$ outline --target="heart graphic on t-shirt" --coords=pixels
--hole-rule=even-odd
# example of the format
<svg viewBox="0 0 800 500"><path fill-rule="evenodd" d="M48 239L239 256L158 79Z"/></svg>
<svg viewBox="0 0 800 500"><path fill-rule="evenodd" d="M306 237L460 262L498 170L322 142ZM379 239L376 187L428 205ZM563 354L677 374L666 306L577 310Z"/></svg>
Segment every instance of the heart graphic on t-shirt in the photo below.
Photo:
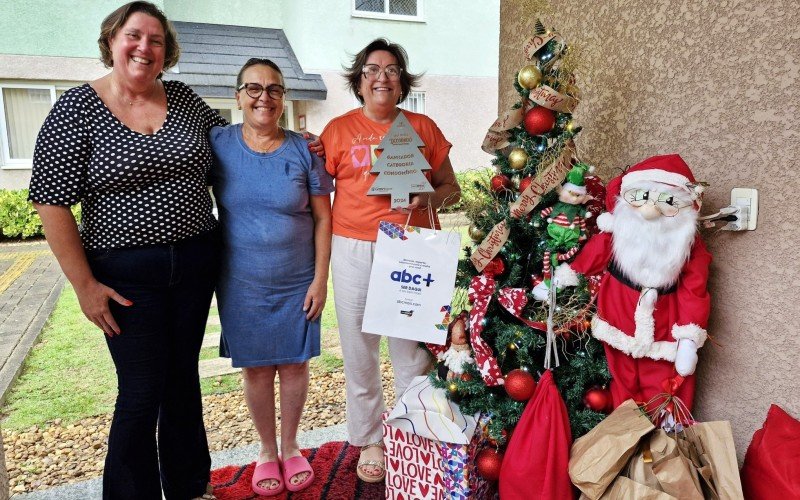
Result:
<svg viewBox="0 0 800 500"><path fill-rule="evenodd" d="M362 168L370 165L371 161L371 154L369 145L355 145L351 147L350 153L354 169L355 168Z"/></svg>

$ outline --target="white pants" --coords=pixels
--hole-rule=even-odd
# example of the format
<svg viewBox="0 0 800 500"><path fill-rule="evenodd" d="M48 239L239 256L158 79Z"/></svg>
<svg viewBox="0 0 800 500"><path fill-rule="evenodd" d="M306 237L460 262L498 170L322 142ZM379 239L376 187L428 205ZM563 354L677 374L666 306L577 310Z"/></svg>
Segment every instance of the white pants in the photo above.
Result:
<svg viewBox="0 0 800 500"><path fill-rule="evenodd" d="M382 437L381 415L385 409L379 361L379 350L380 336L361 332L368 286L375 246L374 242L353 239L334 235L332 240L331 261L335 306L343 355L346 384L346 413L349 441L352 445L361 446L381 441ZM388 344L394 375L396 397L400 397L415 376L424 374L430 367L431 358L424 349L419 348L417 341L388 337Z"/></svg>

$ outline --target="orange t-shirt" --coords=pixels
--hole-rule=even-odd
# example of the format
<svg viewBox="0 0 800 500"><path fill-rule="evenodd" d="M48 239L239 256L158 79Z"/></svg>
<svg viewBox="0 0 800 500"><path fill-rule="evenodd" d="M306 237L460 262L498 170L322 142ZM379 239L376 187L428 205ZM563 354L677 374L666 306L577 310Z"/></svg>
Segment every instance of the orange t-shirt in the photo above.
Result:
<svg viewBox="0 0 800 500"><path fill-rule="evenodd" d="M376 158L375 150L392 125L380 124L369 119L357 108L330 121L320 136L326 155L326 169L335 179L336 189L332 210L333 234L356 239L370 241L376 241L379 221L384 220L404 224L409 214L390 209L390 197L381 195L368 196L367 192L378 175L369 173ZM448 155L451 146L435 123L428 116L403 110L411 125L425 145L422 149L422 154L433 169L424 173L430 182L432 172L437 170ZM414 210L410 220L410 226L430 227L427 210ZM438 228L438 220L434 214L435 223Z"/></svg>

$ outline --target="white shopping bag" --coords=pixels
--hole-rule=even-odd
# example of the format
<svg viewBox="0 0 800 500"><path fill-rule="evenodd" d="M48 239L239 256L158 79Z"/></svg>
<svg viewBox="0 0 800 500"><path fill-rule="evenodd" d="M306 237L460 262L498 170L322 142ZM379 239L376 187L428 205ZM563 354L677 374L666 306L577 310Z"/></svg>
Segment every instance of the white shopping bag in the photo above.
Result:
<svg viewBox="0 0 800 500"><path fill-rule="evenodd" d="M460 234L456 231L436 230L381 221L379 228L371 273L362 328L365 332L443 345L446 341L447 325L450 320L450 304L454 288L460 243Z"/></svg>

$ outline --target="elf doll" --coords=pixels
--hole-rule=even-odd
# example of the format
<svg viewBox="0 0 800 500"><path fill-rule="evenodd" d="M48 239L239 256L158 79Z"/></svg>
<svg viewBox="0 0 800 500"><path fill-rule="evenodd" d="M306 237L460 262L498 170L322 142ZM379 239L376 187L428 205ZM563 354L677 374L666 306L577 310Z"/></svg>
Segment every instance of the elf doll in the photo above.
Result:
<svg viewBox="0 0 800 500"><path fill-rule="evenodd" d="M583 163L578 163L568 172L565 183L557 188L559 196L559 201L553 205L542 210L539 215L547 221L547 237L545 242L547 246L543 258L543 279L532 290L533 297L538 300L547 300L551 279L552 269L560 263L566 261L571 258L578 252L580 243L586 240L587 236L585 219L592 215L583 205L594 198L586 193L585 176L593 168Z"/></svg>
<svg viewBox="0 0 800 500"><path fill-rule="evenodd" d="M626 171L607 185L606 212L596 219L601 232L592 237L571 264L562 264L554 273L558 286L577 285L577 274L594 275L607 271L602 279L597 298L597 313L592 322L592 335L604 343L612 379L610 387L615 408L629 397L643 404L665 390L665 381L680 375L686 378L674 393L691 409L695 387L694 373L697 361L697 351L705 342L710 303L707 287L708 271L711 257L695 228L701 203L702 188L696 182L689 167L678 154L651 157Z"/></svg>

